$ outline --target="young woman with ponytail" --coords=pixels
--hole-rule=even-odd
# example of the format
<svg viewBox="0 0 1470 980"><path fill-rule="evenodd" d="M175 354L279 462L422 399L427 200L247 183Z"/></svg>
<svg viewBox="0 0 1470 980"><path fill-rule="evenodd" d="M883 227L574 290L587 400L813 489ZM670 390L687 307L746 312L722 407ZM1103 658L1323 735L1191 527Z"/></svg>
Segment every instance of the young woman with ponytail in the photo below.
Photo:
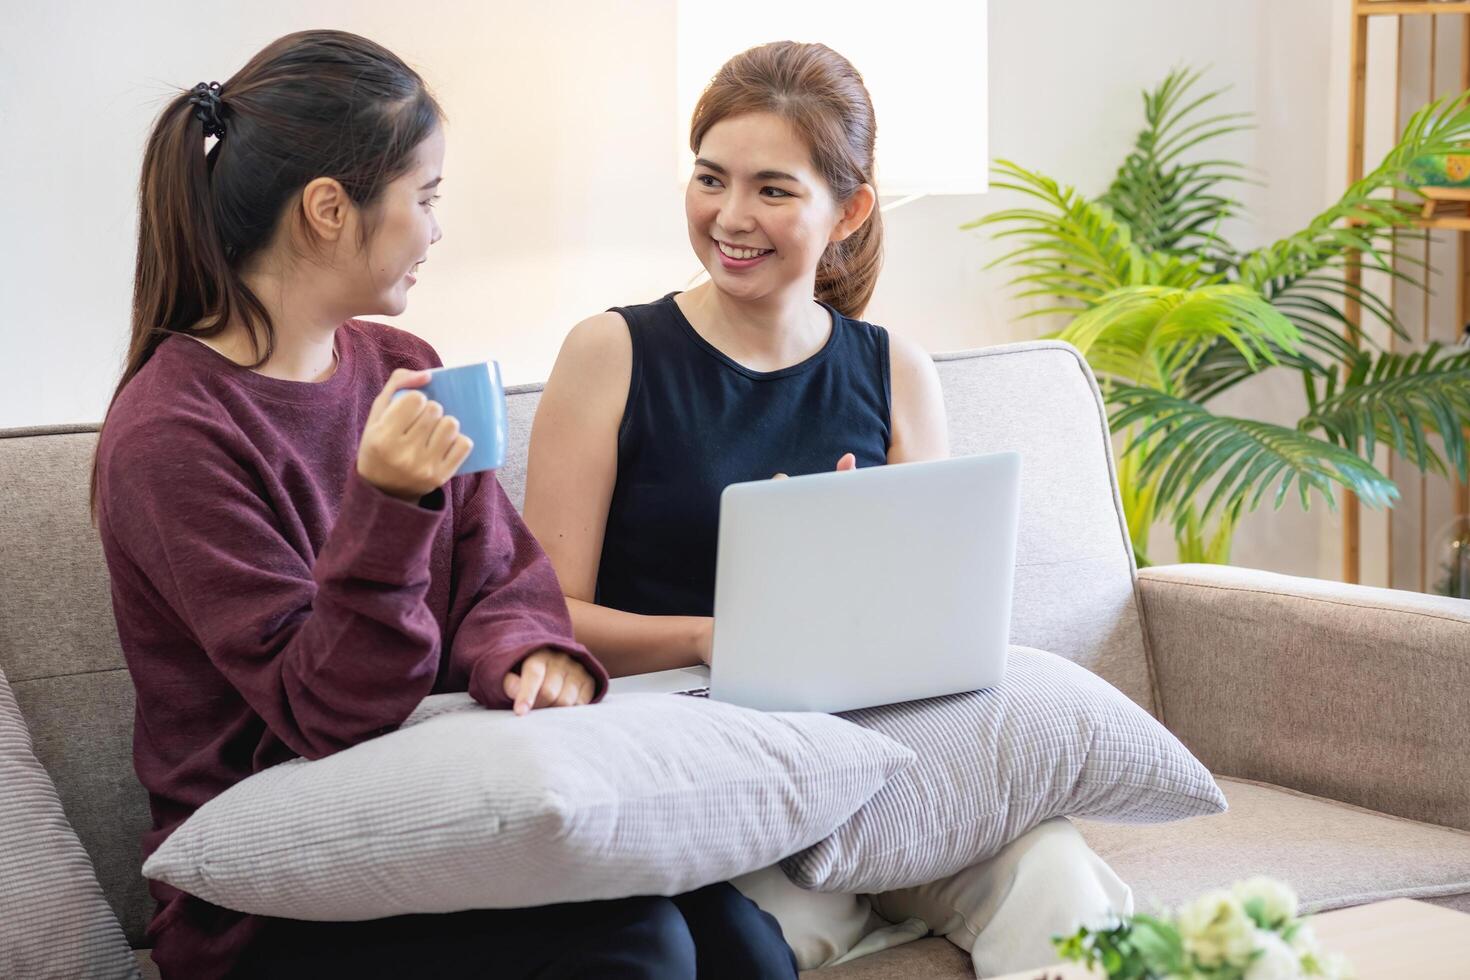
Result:
<svg viewBox="0 0 1470 980"><path fill-rule="evenodd" d="M602 696L608 675L574 635L554 570L490 473L450 478L471 449L454 420L416 390L440 359L413 335L354 316L402 313L420 266L441 233L434 212L445 147L440 109L418 76L388 50L350 33L314 30L276 40L223 84L201 84L168 103L148 140L143 166L131 346L99 443L93 482L94 509L109 568L119 636L137 692L134 761L154 814L145 855L201 805L254 772L294 757L320 758L395 728L426 694L467 690L485 706L517 711L585 704ZM268 977L694 977L697 960L730 965L708 976L794 976L791 955L773 921L726 885L685 895L516 910L406 916L359 923L303 922L238 914L151 881L158 908L150 927L154 960L165 978Z"/></svg>
<svg viewBox="0 0 1470 980"><path fill-rule="evenodd" d="M648 304L617 308L579 323L567 338L542 396L532 435L525 515L557 570L579 639L617 676L691 665L710 659L719 494L734 482L945 457L948 449L944 410L934 362L914 344L859 319L874 289L883 258L874 166L875 117L860 75L845 58L823 45L780 42L745 51L721 67L695 107L689 142L696 161L685 199L689 239L710 281ZM940 882L879 896L822 895L797 889L774 867L736 883L779 921L804 970L836 961L868 934L867 950L931 929L970 952L979 977L1028 969L1054 960L1050 937L1131 909L1131 893L1066 820L1048 821L992 859Z"/></svg>

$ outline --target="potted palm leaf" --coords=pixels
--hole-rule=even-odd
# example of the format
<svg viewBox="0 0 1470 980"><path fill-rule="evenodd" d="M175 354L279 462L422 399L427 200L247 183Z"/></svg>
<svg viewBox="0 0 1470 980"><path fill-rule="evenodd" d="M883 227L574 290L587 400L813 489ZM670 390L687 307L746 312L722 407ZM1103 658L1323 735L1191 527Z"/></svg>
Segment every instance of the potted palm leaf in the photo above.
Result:
<svg viewBox="0 0 1470 980"><path fill-rule="evenodd" d="M1029 197L1027 206L998 211L963 227L987 229L1013 246L995 263L1009 266L1020 296L1046 298L1030 315L1066 318L1056 336L1081 350L1098 376L1119 442L1119 482L1129 529L1140 564L1147 564L1149 532L1157 520L1170 520L1182 561L1227 561L1236 524L1268 496L1278 509L1294 488L1305 509L1315 493L1333 507L1336 488L1348 488L1370 507L1391 506L1399 490L1373 463L1375 446L1386 443L1422 471L1467 475L1465 427L1470 418L1470 351L1433 345L1411 353L1387 351L1344 315L1348 303L1407 342L1410 338L1389 303L1349 275L1352 262L1422 288L1428 270L1416 269L1400 249L1406 238L1417 236L1418 199L1407 176L1414 159L1455 150L1470 137L1470 109L1463 94L1440 100L1415 113L1382 163L1300 231L1264 247L1239 251L1220 234L1223 222L1242 213L1233 190L1245 177L1242 165L1203 153L1213 141L1248 126L1245 114L1215 111L1224 90L1197 93L1200 72L1179 69L1143 97L1145 125L1106 191L1094 198L1010 161L997 160L992 186ZM1294 427L1211 411L1212 399L1265 371L1296 371L1306 394L1306 412Z"/></svg>

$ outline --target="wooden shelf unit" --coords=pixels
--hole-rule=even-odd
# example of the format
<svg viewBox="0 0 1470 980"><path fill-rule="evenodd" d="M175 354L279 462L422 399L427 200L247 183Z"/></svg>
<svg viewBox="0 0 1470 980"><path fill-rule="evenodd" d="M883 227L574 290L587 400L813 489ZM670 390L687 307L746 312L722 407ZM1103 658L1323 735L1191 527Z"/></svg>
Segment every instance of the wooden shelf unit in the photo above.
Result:
<svg viewBox="0 0 1470 980"><path fill-rule="evenodd" d="M1418 224L1420 228L1463 231L1470 230L1470 187L1451 188L1447 187L1421 187L1420 192L1426 199Z"/></svg>
<svg viewBox="0 0 1470 980"><path fill-rule="evenodd" d="M1364 177L1364 141L1367 82L1369 19L1391 15L1400 18L1398 29L1399 52L1394 83L1396 114L1403 101L1405 17L1431 17L1428 50L1428 91L1431 99L1448 93L1435 88L1437 36L1440 16L1450 19L1459 33L1459 91L1470 90L1470 2L1439 0L1348 0L1352 5L1349 112L1348 183ZM1470 320L1470 189L1426 189L1427 203L1419 227L1456 233L1459 254L1453 268L1441 268L1441 288L1453 283L1457 309L1452 333L1434 339L1453 344ZM1395 582L1394 516L1390 514L1388 528L1388 585L1424 591L1433 584L1427 581L1429 517L1426 496L1427 477L1414 473L1419 496L1418 582ZM1355 583L1361 580L1361 509L1355 494L1343 491L1342 580ZM1357 302L1348 301L1344 308L1347 338L1354 344L1360 343L1363 311ZM1470 485L1454 479L1452 513L1460 515L1470 513ZM1349 284L1362 286L1362 269L1358 264L1350 262L1347 273ZM1429 340L1429 299L1424 300L1424 340ZM1426 240L1424 260L1429 261L1431 244ZM1393 477L1395 460L1391 459L1389 475ZM1390 302L1398 313L1396 294Z"/></svg>
<svg viewBox="0 0 1470 980"><path fill-rule="evenodd" d="M1449 0L1355 0L1355 13L1364 16L1396 15L1400 16L1470 14L1470 2L1449 2Z"/></svg>

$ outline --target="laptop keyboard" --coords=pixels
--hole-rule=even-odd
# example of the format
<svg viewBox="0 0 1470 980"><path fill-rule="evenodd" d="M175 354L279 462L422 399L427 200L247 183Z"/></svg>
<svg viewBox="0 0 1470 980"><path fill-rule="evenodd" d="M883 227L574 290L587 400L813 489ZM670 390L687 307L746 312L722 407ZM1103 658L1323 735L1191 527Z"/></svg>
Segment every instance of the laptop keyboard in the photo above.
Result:
<svg viewBox="0 0 1470 980"><path fill-rule="evenodd" d="M698 688L674 692L675 694L684 696L704 698L708 699L710 690L709 687Z"/></svg>

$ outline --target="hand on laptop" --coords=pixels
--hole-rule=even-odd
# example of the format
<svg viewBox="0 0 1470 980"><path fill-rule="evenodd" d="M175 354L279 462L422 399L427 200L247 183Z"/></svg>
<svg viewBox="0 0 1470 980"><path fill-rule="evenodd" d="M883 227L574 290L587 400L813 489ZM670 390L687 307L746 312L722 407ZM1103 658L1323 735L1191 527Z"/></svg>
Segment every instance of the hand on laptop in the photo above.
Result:
<svg viewBox="0 0 1470 980"><path fill-rule="evenodd" d="M850 453L845 453L838 461L835 470L839 472L848 471L856 470L856 462L854 454ZM787 479L788 475L784 473L777 473L771 479Z"/></svg>
<svg viewBox="0 0 1470 980"><path fill-rule="evenodd" d="M591 675L577 660L564 653L543 649L529 655L511 672L504 675L503 686L506 696L514 699L513 711L517 715L524 715L532 709L559 706L572 706L590 703L595 693L596 685Z"/></svg>

